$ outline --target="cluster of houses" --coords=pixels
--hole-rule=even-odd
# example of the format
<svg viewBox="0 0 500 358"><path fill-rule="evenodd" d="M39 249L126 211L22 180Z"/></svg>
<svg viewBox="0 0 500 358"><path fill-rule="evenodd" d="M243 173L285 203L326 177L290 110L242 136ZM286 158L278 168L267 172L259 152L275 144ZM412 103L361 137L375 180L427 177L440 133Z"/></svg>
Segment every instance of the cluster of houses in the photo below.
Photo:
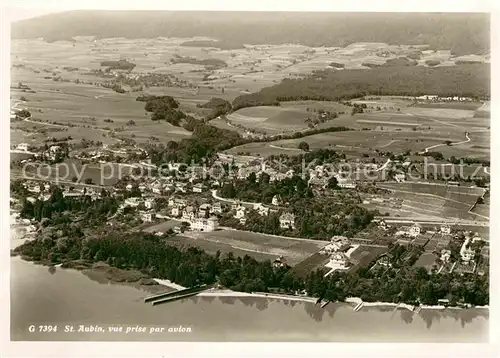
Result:
<svg viewBox="0 0 500 358"><path fill-rule="evenodd" d="M37 200L44 201L48 201L51 196L51 184L47 182L27 181L21 183L25 189L34 195L27 196L26 200L34 204ZM101 197L101 193L97 190L93 188L84 187L76 188L71 187L71 188L64 187L62 192L64 197L71 197L90 196L93 201L97 200Z"/></svg>
<svg viewBox="0 0 500 358"><path fill-rule="evenodd" d="M474 100L473 99L469 97L453 96L446 97L442 97L438 95L423 95L421 96L408 98L410 99L420 101L424 101L441 102L445 101L446 102L471 102Z"/></svg>
<svg viewBox="0 0 500 358"><path fill-rule="evenodd" d="M58 145L54 145L50 146L47 150L38 150L38 151L31 146L27 143L21 143L17 145L15 149L18 151L30 153L30 150L35 151L34 155L35 159L55 160L58 153L62 153L63 151L62 147Z"/></svg>
<svg viewBox="0 0 500 358"><path fill-rule="evenodd" d="M350 240L346 237L342 236L335 236L331 238L330 243L321 249L320 253L323 254L329 255L329 260L325 267L332 269L325 275L328 275L332 272L338 270L342 271L349 269L351 264L348 256L346 252L351 246Z"/></svg>
<svg viewBox="0 0 500 358"><path fill-rule="evenodd" d="M184 222L189 223L191 230L198 231L204 231L209 232L217 230L219 226L218 220L216 216L224 212L219 201L213 204L204 203L197 207L193 205L188 205L188 203L185 199L179 198L170 198L168 202L169 212L172 217L179 218Z"/></svg>
<svg viewBox="0 0 500 358"><path fill-rule="evenodd" d="M332 168L325 165L318 165L308 170L309 176L309 185L314 185L325 188L328 182L331 177L331 170ZM345 173L341 172L337 172L334 176L337 180L337 186L341 188L352 189L356 188L356 183L353 179L345 178ZM368 164L369 168L375 167L376 169L376 164Z"/></svg>

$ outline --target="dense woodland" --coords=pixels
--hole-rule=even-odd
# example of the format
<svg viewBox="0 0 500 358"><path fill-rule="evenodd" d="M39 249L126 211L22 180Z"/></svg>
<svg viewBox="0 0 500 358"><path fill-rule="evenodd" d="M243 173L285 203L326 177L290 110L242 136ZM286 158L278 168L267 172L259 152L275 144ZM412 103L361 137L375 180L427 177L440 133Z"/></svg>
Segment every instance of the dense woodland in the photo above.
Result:
<svg viewBox="0 0 500 358"><path fill-rule="evenodd" d="M214 97L209 101L203 104L199 104L196 106L200 108L211 109L211 112L206 116L205 120L210 120L218 117L219 116L226 114L232 110L232 106L231 103L221 98Z"/></svg>
<svg viewBox="0 0 500 358"><path fill-rule="evenodd" d="M182 120L188 117L185 113L178 109L179 104L173 97L169 96L150 96L142 95L136 98L137 102L138 101L146 102L145 106L145 110L152 113L151 118L153 120L164 120L171 124L175 126L180 126Z"/></svg>
<svg viewBox="0 0 500 358"><path fill-rule="evenodd" d="M300 79L285 79L279 84L265 88L258 92L237 97L233 102L234 110L245 107L264 105L275 105L279 101L313 100L339 101L362 97L372 94L383 95L418 96L428 94L444 96L452 96L457 95L481 99L490 97L490 67L486 64L471 64L458 66L431 68L410 66L390 67L379 67L363 70L325 70L317 71L306 78Z"/></svg>
<svg viewBox="0 0 500 358"><path fill-rule="evenodd" d="M382 42L390 44L427 45L434 50L450 50L456 55L489 53L490 47L490 15L485 13L342 13L329 12L319 13L234 12L178 12L156 11L73 11L42 16L13 23L11 33L13 38L38 38L43 37L46 41L69 40L76 36L96 36L100 38L116 38L123 37L131 39L144 38L202 36L220 40L219 46L242 48L244 44L271 44L294 43L309 46L338 46L343 47L356 42Z"/></svg>
<svg viewBox="0 0 500 358"><path fill-rule="evenodd" d="M113 70L125 70L129 71L133 70L136 66L136 64L126 61L128 60L121 59L117 61L103 61L99 64L104 67L107 67L106 71Z"/></svg>
<svg viewBox="0 0 500 358"><path fill-rule="evenodd" d="M225 61L218 59L214 58L206 59L198 59L191 57L182 57L178 55L176 55L171 61L172 64L186 63L189 64L199 65L207 67L209 69L218 69L220 68L227 67L227 63Z"/></svg>

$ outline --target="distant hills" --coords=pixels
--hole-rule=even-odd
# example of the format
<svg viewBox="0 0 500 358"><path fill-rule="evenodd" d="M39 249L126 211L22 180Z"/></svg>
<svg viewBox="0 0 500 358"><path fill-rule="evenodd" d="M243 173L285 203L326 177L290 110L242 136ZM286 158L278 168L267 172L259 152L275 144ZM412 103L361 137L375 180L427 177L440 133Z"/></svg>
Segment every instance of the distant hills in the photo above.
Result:
<svg viewBox="0 0 500 358"><path fill-rule="evenodd" d="M485 13L323 13L271 12L178 12L156 11L90 11L86 10L52 14L12 23L11 33L13 39L43 38L49 42L60 40L70 40L76 36L95 36L99 38L123 37L128 38L187 37L203 36L217 39L224 48L240 48L245 44L270 44L293 43L309 46L339 46L343 47L355 42L383 42L391 44L427 44L432 49L450 49L457 55L490 53L490 16Z"/></svg>

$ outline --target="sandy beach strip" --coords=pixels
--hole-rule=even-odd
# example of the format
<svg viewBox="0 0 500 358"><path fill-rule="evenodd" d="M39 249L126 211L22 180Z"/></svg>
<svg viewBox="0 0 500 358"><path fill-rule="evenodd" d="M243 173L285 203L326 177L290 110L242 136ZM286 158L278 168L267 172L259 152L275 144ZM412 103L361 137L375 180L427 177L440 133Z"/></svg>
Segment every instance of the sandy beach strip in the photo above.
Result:
<svg viewBox="0 0 500 358"><path fill-rule="evenodd" d="M159 284L177 290L182 290L186 289L186 287L179 285L167 279L163 279L153 278L153 280L157 282Z"/></svg>
<svg viewBox="0 0 500 358"><path fill-rule="evenodd" d="M312 297L308 297L279 294L253 293L240 292L228 290L210 290L199 293L197 296L206 297L246 297L265 298L286 300L293 301L300 301L305 302L316 303L317 299Z"/></svg>

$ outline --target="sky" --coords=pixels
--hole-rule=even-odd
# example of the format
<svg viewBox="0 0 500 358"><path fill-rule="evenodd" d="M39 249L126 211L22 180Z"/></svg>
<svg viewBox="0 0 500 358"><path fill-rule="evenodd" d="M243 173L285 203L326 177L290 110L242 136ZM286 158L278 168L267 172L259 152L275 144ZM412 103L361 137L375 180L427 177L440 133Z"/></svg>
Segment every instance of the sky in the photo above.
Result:
<svg viewBox="0 0 500 358"><path fill-rule="evenodd" d="M193 0L94 0L2 0L2 6L7 8L8 21L12 22L35 17L55 12L83 9L110 9L179 10L247 10L260 11L264 10L273 11L279 10L306 11L440 11L444 12L455 11L490 11L496 3L492 0L421 0L417 2L406 2L390 0L352 0L338 4L323 0L254 0L250 1L244 0L219 0L215 1ZM496 10L500 7L496 5Z"/></svg>

